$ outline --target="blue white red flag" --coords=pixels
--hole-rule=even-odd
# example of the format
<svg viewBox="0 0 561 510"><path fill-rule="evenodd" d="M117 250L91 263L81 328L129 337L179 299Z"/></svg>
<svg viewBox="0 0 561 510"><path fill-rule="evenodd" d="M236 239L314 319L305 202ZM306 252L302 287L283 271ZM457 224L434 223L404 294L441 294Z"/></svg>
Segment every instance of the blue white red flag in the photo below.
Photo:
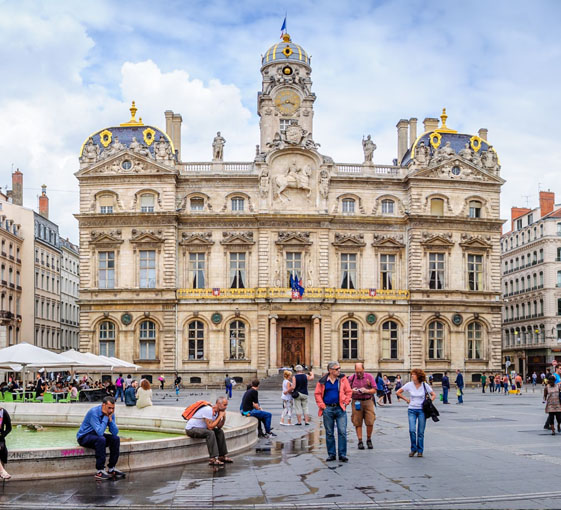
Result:
<svg viewBox="0 0 561 510"><path fill-rule="evenodd" d="M282 40L283 35L287 32L286 27L287 16L285 14L285 17L283 23L281 27L281 33L280 37Z"/></svg>

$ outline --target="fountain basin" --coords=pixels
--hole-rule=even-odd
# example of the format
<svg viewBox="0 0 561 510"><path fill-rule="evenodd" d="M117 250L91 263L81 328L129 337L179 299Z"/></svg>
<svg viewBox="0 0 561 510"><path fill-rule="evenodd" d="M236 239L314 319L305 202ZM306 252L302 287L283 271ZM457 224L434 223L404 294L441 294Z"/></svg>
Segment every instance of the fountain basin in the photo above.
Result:
<svg viewBox="0 0 561 510"><path fill-rule="evenodd" d="M169 466L201 461L209 458L205 440L193 439L186 436L184 430L186 422L181 416L184 409L179 407L153 406L141 409L119 405L116 409L116 420L120 430L126 429L164 433L168 433L169 437L121 442L118 466L121 471L128 471ZM95 471L95 455L93 450L80 447L76 441L72 444L41 448L15 449L10 447L10 434L6 440L8 451L8 469L15 479L26 480L64 477L82 475L92 475ZM71 427L75 430L79 427L87 411L91 408L91 404L73 404L10 403L6 402L2 405L11 415L13 426L40 425L47 427ZM244 417L235 412L228 412L224 429L229 452L235 454L250 448L257 442L257 419ZM28 432L39 435L44 432Z"/></svg>

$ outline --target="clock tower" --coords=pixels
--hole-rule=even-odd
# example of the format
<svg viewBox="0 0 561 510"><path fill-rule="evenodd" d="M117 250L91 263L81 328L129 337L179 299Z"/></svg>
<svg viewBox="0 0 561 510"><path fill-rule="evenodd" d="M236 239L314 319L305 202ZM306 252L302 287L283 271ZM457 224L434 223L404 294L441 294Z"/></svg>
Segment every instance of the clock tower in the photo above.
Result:
<svg viewBox="0 0 561 510"><path fill-rule="evenodd" d="M301 127L309 133L313 134L313 106L316 96L311 90L311 73L310 58L302 47L292 42L289 34L284 34L281 42L275 44L263 55L261 71L262 77L262 90L258 94L258 114L260 118L260 151L267 151L267 144L272 141L276 133L282 133L290 124L295 119Z"/></svg>

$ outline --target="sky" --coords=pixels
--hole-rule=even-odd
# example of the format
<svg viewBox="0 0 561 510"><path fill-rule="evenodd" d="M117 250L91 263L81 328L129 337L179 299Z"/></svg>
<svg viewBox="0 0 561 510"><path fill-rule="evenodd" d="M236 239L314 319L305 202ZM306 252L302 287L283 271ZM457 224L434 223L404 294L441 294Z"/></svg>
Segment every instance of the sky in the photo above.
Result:
<svg viewBox="0 0 561 510"><path fill-rule="evenodd" d="M134 99L145 124L165 127L164 111L170 109L183 115L182 156L183 161L210 161L211 142L218 129L226 139L225 161L252 161L259 138L256 95L261 85L260 58L279 38L281 25L286 12L288 33L311 54L313 90L316 94L313 138L321 145L321 152L340 162L362 162L361 136L370 133L377 145L374 163L390 165L397 152L396 124L399 119L437 117L446 106L449 127L475 135L480 127L489 129L489 142L497 149L502 165L501 217L508 220L511 206L537 206L539 190L551 189L561 196L559 144L561 60L561 1L517 0L430 2L413 0L223 1L150 0L42 1L0 0L0 187L10 187L12 169L19 168L24 174L24 205L36 209L41 185L46 183L50 204L50 218L58 224L62 235L77 243L79 226L73 215L80 208L77 178L79 148L90 133L128 120L130 103Z"/></svg>

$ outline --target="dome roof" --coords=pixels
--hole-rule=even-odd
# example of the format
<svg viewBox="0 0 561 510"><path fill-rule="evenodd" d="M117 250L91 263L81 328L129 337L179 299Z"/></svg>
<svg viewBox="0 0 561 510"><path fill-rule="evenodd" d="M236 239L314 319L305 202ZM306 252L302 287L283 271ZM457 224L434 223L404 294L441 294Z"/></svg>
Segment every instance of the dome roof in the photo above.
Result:
<svg viewBox="0 0 561 510"><path fill-rule="evenodd" d="M299 62L310 66L310 58L304 49L300 46L292 42L290 36L287 34L283 34L282 41L275 44L269 48L262 58L262 66L264 66L279 62Z"/></svg>
<svg viewBox="0 0 561 510"><path fill-rule="evenodd" d="M134 100L130 109L131 115L131 119L127 122L123 123L118 126L108 127L95 132L86 138L80 150L80 157L82 157L85 145L91 138L93 142L99 149L99 155L117 140L119 143L129 147L135 141L146 149L154 156L154 142L158 142L161 138L170 143L173 155L175 151L171 138L162 130L154 126L144 125L141 117L138 121L135 117L137 110Z"/></svg>
<svg viewBox="0 0 561 510"><path fill-rule="evenodd" d="M485 140L477 135L463 134L447 127L446 122L447 116L444 108L441 117L441 127L426 132L419 136L411 147L405 154L401 163L402 166L407 166L411 160L415 157L415 150L421 143L430 149L431 154L448 143L457 154L467 146L480 155L484 152L490 150L496 153L495 149Z"/></svg>

